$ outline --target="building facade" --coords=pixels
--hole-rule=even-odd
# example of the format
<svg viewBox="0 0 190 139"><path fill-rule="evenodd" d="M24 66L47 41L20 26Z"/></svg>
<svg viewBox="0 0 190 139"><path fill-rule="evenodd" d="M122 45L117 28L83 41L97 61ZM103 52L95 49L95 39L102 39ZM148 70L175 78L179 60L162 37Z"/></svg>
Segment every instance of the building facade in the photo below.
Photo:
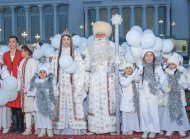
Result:
<svg viewBox="0 0 190 139"><path fill-rule="evenodd" d="M176 39L189 40L190 28L190 14L189 10L190 4L190 0L0 0L0 43L7 43L7 38L11 35L17 35L20 40L26 39L27 42L30 43L37 41L35 37L38 33L40 36L40 40L48 42L51 37L58 33L62 33L66 27L74 34L87 37L92 35L92 26L94 22L99 20L106 21L111 23L111 16L117 13L121 15L123 19L122 25L120 27L120 39L125 41L125 34L129 31L130 27L134 25L138 25L145 29L152 29L157 36L161 36L166 38L170 37L174 37ZM27 33L27 36L22 36L23 31Z"/></svg>

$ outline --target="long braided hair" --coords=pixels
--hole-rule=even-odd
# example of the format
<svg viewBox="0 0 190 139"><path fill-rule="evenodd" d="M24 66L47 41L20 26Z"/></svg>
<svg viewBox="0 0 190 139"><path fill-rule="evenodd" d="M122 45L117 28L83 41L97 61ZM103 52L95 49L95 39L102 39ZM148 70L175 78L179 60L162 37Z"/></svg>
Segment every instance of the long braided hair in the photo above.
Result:
<svg viewBox="0 0 190 139"><path fill-rule="evenodd" d="M72 44L73 46L72 37L72 36L67 30L63 32L61 38L60 44L60 48L58 53L57 64L58 62L57 67L57 84L59 82L59 78L60 70L59 58L61 57L62 50L64 46L63 47L62 41L65 36L69 37L70 39L70 55L73 59L74 61L74 50Z"/></svg>

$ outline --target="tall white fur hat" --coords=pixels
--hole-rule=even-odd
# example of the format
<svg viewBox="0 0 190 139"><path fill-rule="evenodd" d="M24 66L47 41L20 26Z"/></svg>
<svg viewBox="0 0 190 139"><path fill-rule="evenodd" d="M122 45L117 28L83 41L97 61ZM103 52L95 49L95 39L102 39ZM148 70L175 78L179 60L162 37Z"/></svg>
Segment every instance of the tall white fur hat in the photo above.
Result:
<svg viewBox="0 0 190 139"><path fill-rule="evenodd" d="M167 62L168 64L173 63L178 66L179 64L179 60L177 56L173 55L169 57Z"/></svg>
<svg viewBox="0 0 190 139"><path fill-rule="evenodd" d="M49 64L47 63L40 63L38 66L38 75L41 70L45 70L48 76L49 74Z"/></svg>
<svg viewBox="0 0 190 139"><path fill-rule="evenodd" d="M94 23L93 26L93 34L94 36L99 33L106 34L107 38L108 37L111 35L112 31L112 27L109 23L102 21L98 21Z"/></svg>

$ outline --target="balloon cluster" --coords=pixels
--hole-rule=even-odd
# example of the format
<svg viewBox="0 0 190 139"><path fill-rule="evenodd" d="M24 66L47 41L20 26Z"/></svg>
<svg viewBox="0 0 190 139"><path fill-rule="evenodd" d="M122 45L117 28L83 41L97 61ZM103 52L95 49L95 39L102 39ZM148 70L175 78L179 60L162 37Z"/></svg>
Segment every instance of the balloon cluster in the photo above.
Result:
<svg viewBox="0 0 190 139"><path fill-rule="evenodd" d="M0 71L0 72L2 79L2 88L0 88L0 106L4 106L5 105L9 102L14 101L17 97L18 93L17 92L17 79L15 77L11 76L10 75L6 67L4 66Z"/></svg>
<svg viewBox="0 0 190 139"><path fill-rule="evenodd" d="M147 29L143 31L141 27L137 26L133 26L130 30L126 35L126 41L128 42L124 42L121 46L121 50L127 62L134 63L138 64L141 60L142 58L142 53L144 49L151 49L155 51L156 55L157 56L161 56L159 55L164 54L169 55L172 51L174 47L174 44L172 40L170 39L162 39L158 37L156 37L153 31L149 29Z"/></svg>
<svg viewBox="0 0 190 139"><path fill-rule="evenodd" d="M45 43L40 47L36 47L36 49L34 49L33 56L34 58L38 60L42 57L45 56L46 57L50 57L54 55L55 54L55 50L53 46L47 43Z"/></svg>

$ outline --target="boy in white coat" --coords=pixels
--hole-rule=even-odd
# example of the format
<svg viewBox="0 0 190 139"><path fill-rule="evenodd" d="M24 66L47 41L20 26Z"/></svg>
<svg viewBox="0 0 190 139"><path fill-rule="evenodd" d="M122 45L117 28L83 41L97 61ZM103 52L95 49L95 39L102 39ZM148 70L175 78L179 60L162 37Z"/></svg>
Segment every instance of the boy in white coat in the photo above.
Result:
<svg viewBox="0 0 190 139"><path fill-rule="evenodd" d="M27 90L26 90L29 86L29 84L32 78L37 71L37 61L33 58L32 57L33 48L31 46L27 45L23 45L21 50L23 51L21 53L23 58L19 66L18 71L18 89L16 90L21 91L22 89L22 107L25 114L25 116L26 130L21 134L25 135L29 135L33 132L31 132L32 126L32 117L33 115L35 120L35 116L33 107L34 97L29 97L25 94Z"/></svg>
<svg viewBox="0 0 190 139"><path fill-rule="evenodd" d="M135 73L138 71L134 71L134 68L132 64L128 63L125 66L124 71L124 75L120 78L120 82L122 90L121 101L120 109L122 113L122 131L124 135L132 135L133 133L133 131L139 132L140 131L139 118L139 96L137 88L135 81L136 77L134 76L138 75Z"/></svg>
<svg viewBox="0 0 190 139"><path fill-rule="evenodd" d="M179 63L179 59L175 56L171 56L168 60L168 68L165 70L166 72L168 82L168 86L170 89L170 91L165 95L165 99L164 103L165 107L164 108L163 115L161 123L161 129L165 131L167 131L166 134L166 136L171 136L173 132L174 131L178 131L181 137L185 137L186 136L185 132L189 130L190 130L190 127L188 119L185 108L186 104L185 94L184 90L188 88L188 84L187 80L182 72L178 69Z"/></svg>

